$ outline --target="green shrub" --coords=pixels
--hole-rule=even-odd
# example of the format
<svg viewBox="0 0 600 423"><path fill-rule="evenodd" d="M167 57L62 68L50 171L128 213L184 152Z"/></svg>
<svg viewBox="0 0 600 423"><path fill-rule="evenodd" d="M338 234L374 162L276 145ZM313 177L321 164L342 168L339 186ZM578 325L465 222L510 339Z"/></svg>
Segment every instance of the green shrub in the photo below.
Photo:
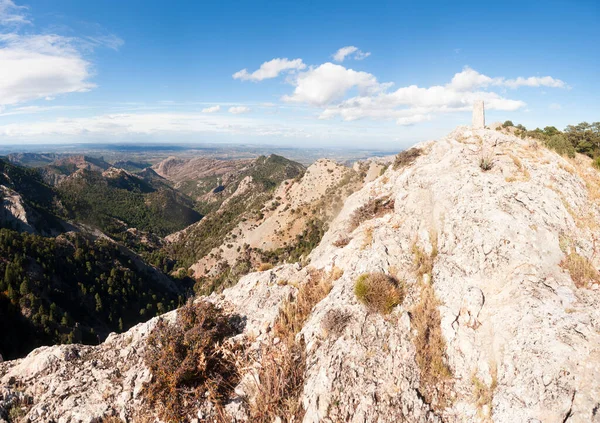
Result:
<svg viewBox="0 0 600 423"><path fill-rule="evenodd" d="M567 138L562 134L558 134L547 137L544 141L545 145L549 148L554 150L558 153L562 155L567 156L571 158L575 157L576 152L575 148Z"/></svg>
<svg viewBox="0 0 600 423"><path fill-rule="evenodd" d="M404 298L404 294L403 285L391 276L380 272L362 274L355 282L354 292L358 300L366 306L371 311L383 314L389 314L397 305L401 304Z"/></svg>
<svg viewBox="0 0 600 423"><path fill-rule="evenodd" d="M509 120L505 121L502 125L503 128L512 127L514 126L513 122Z"/></svg>

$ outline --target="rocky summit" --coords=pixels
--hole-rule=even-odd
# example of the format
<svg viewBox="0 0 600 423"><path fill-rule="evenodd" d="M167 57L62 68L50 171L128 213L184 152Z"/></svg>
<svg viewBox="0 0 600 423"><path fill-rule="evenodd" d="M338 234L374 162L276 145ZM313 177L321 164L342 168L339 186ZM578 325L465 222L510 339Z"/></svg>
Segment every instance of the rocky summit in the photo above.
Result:
<svg viewBox="0 0 600 423"><path fill-rule="evenodd" d="M200 396L193 396L190 389L172 385L164 395L149 395L166 376L151 360L153 349L163 348L167 337L157 338L157 327L179 340L173 332L184 327L182 308L138 325L121 334L112 334L99 346L67 345L38 348L22 359L0 363L0 415L6 421L55 422L253 421L336 422L600 422L600 281L599 268L600 176L588 157L565 158L530 139L522 139L502 130L459 128L444 138L421 143L402 153L375 178L347 197L318 245L302 263L286 264L246 275L234 287L195 300L196 304L209 302L228 317L233 334L221 337L199 361L207 370L217 356L231 365L215 365ZM185 402L173 405L170 392ZM179 357L175 346L169 357ZM189 330L184 336L199 335Z"/></svg>

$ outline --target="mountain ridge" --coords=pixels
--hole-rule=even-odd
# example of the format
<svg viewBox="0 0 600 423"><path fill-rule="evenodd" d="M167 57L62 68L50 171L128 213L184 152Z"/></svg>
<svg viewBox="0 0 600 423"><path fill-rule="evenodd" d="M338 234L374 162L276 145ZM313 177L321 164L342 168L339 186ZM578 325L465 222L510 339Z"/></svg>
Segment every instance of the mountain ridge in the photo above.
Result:
<svg viewBox="0 0 600 423"><path fill-rule="evenodd" d="M421 143L399 156L382 174L349 196L310 256L310 264L285 264L243 276L235 286L196 301L212 303L244 323L240 334L228 339L222 346L233 354L241 349L246 360L241 363L235 388L223 400L213 400L199 390L196 405L185 407L185 418L202 420L224 416L224 421L289 421L289 405L304 423L324 421L515 422L569 421L582 422L598 421L600 296L596 239L600 210L600 177L587 157L564 158L531 140L492 130L461 127L440 140ZM39 348L23 359L0 364L0 377L6 398L32 397L26 416L34 421L75 417L71 404L77 402L77 418L86 422L113 416L125 421L159 418L145 393L154 378L146 360L147 338L159 326L157 317L120 335L112 335L98 347L60 346ZM390 307L377 311L363 284L379 280L399 291ZM269 384L278 380L295 381L294 389L281 396L272 391L268 408L258 406ZM168 327L182 317L183 309L162 316ZM325 286L298 317L304 300L319 286ZM287 336L281 334L288 318L300 325ZM299 379L286 379L290 370L299 367ZM111 377L117 366L121 372L118 381ZM92 358L102 364L95 371ZM280 369L269 377L269 368ZM94 379L85 376L93 370Z"/></svg>

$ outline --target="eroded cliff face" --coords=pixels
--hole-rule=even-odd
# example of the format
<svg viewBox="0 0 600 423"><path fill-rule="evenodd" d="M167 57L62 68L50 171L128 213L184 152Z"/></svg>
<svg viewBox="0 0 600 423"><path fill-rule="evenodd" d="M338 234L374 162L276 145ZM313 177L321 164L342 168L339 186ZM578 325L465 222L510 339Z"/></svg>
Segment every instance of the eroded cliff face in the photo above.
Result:
<svg viewBox="0 0 600 423"><path fill-rule="evenodd" d="M311 310L295 339L304 351L302 386L295 401L303 405L302 422L566 422L600 422L600 299L597 245L600 217L600 175L583 156L570 161L532 142L491 130L459 128L443 139L416 145L417 151L348 197L305 268L292 263L244 276L237 285L207 299L244 320L243 332L232 339L257 359L241 370L241 381L224 406L226 420L252 421L252 409L266 381L251 377L259 372L261 355L253 352L286 347L273 327L282 309L317 271L329 276L330 289ZM90 422L114 415L125 421L155 421L154 411L144 402L143 387L152 377L143 360L147 336L158 320L154 319L110 338L102 346L56 346L37 349L26 358L0 364L1 408L8 410L16 397L28 404L23 410L31 421ZM356 299L355 284L359 275L377 271L394 276L403 289L403 299L388 315L374 312ZM189 411L201 421L211 421L210 407L205 404L189 404ZM380 212L356 214L362 207L382 199L387 208ZM164 316L174 322L176 311Z"/></svg>

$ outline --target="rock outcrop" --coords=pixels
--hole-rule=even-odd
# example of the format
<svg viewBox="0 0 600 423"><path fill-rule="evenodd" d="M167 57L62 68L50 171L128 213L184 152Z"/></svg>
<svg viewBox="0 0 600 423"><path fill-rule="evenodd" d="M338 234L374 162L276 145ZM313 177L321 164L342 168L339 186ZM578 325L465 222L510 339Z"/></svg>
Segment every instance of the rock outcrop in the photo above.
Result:
<svg viewBox="0 0 600 423"><path fill-rule="evenodd" d="M419 144L412 163L400 162L347 198L341 210L310 257L310 268L340 272L328 295L315 306L296 339L303 339L306 357L303 389L298 399L304 407L304 423L321 422L600 422L600 298L597 251L600 192L600 175L583 156L568 160L532 142L491 130L459 128L443 139ZM153 422L152 414L144 406L142 384L151 377L143 361L145 338L156 322L156 318L119 335L113 335L98 347L60 346L39 348L24 359L0 363L0 410L8 410L15 397L26 398L29 421L92 422L113 414L126 421L141 421L143 412ZM284 301L295 295L311 269L288 264L267 271L248 274L235 286L207 299L244 317L247 325L235 340L253 346L278 342L270 330ZM381 272L394 276L404 290L404 300L387 316L372 312L357 300L353 289L357 278L366 272ZM252 395L239 388L227 409L231 421L247 419L245 404L252 404ZM393 210L357 218L356 211L376 199L393 199ZM173 321L176 312L164 316Z"/></svg>

